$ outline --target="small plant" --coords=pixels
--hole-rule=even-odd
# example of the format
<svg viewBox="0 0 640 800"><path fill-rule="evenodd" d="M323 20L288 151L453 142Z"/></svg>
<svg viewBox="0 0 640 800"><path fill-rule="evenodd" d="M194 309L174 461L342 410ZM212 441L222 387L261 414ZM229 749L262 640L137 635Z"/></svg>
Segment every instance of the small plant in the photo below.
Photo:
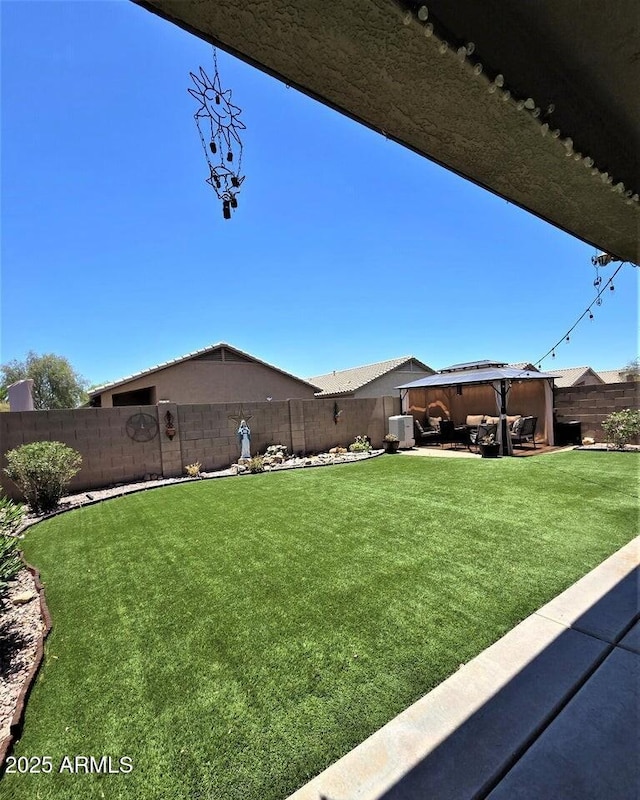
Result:
<svg viewBox="0 0 640 800"><path fill-rule="evenodd" d="M6 457L8 464L5 472L22 492L33 513L38 514L50 512L56 508L69 481L80 469L82 458L78 452L62 443L55 441L44 441L23 445L7 452Z"/></svg>
<svg viewBox="0 0 640 800"><path fill-rule="evenodd" d="M259 473L264 472L264 462L262 456L255 456L250 459L249 464L249 469L251 473Z"/></svg>
<svg viewBox="0 0 640 800"><path fill-rule="evenodd" d="M202 466L200 462L195 462L185 466L185 471L189 477L196 478L201 476L201 466Z"/></svg>
<svg viewBox="0 0 640 800"><path fill-rule="evenodd" d="M640 433L640 410L625 409L620 411L614 412L607 416L601 425L607 436L608 441L612 444L614 448L623 450L630 441Z"/></svg>
<svg viewBox="0 0 640 800"><path fill-rule="evenodd" d="M14 579L23 566L17 548L18 540L14 538L8 537L0 536L0 606L2 606L8 593L9 587L9 582Z"/></svg>
<svg viewBox="0 0 640 800"><path fill-rule="evenodd" d="M399 438L395 435L391 433L387 433L384 438L385 443L386 442L398 442Z"/></svg>
<svg viewBox="0 0 640 800"><path fill-rule="evenodd" d="M24 509L22 505L14 502L0 494L0 605L2 605L8 592L8 584L18 573L23 566L17 548L18 540L12 537L23 519Z"/></svg>
<svg viewBox="0 0 640 800"><path fill-rule="evenodd" d="M0 494L0 535L5 536L12 536L20 526L24 516L24 506L11 500L2 494Z"/></svg>
<svg viewBox="0 0 640 800"><path fill-rule="evenodd" d="M367 436L361 435L355 437L355 441L349 445L349 451L354 453L361 452L369 452L371 449L371 444Z"/></svg>

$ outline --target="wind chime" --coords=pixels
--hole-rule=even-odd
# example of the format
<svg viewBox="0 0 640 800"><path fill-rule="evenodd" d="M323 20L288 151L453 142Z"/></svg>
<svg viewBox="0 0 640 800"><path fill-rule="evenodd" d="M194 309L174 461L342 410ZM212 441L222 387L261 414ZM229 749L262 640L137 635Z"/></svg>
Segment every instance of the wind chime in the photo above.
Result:
<svg viewBox="0 0 640 800"><path fill-rule="evenodd" d="M242 109L231 103L231 90L222 90L218 70L216 49L213 47L213 80L209 78L203 67L199 67L199 75L190 73L196 89L189 87L188 92L201 104L194 116L209 170L209 177L205 180L214 190L222 205L224 219L231 219L232 209L236 209L238 205L237 197L245 177L241 173L243 148L239 132L247 128L239 118Z"/></svg>

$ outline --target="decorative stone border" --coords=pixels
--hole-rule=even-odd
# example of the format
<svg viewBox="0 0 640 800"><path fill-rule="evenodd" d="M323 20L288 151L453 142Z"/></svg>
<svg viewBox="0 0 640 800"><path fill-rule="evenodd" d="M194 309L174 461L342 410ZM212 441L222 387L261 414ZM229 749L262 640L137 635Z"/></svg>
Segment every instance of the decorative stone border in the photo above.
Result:
<svg viewBox="0 0 640 800"><path fill-rule="evenodd" d="M52 627L52 623L39 573L37 569L26 562L22 553L19 554L28 572L32 575L40 606L40 613L44 626L38 637L35 656L31 668L19 694L13 716L10 725L9 734L0 743L0 777L2 776L7 756L11 753L13 745L21 734L26 707L26 703L43 659L44 655L44 642Z"/></svg>

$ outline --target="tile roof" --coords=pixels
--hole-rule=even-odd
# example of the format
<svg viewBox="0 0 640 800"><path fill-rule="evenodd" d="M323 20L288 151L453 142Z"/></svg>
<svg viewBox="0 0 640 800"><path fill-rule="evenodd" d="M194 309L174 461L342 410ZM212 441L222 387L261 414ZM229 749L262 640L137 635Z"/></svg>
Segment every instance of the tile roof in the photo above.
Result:
<svg viewBox="0 0 640 800"><path fill-rule="evenodd" d="M559 388L564 388L574 386L580 378L581 378L587 373L591 373L597 377L600 377L590 366L580 366L579 367L567 368L560 368L554 369L554 373L558 376L555 381L555 386Z"/></svg>
<svg viewBox="0 0 640 800"><path fill-rule="evenodd" d="M598 370L597 373L605 383L612 383L627 382L627 376L631 371L624 368L618 368L620 369L606 370Z"/></svg>
<svg viewBox="0 0 640 800"><path fill-rule="evenodd" d="M316 396L345 393L350 393L370 383L374 380L412 361L432 374L432 369L411 355L398 358L338 371L323 375L309 378L309 382L317 386L322 390Z"/></svg>
<svg viewBox="0 0 640 800"><path fill-rule="evenodd" d="M94 388L88 392L89 397L94 397L106 391L134 380L211 352L221 348L229 350L249 360L267 367L276 371L292 379L316 389L320 388L312 382L307 381L259 359L224 342L217 343L168 361L100 386Z"/></svg>

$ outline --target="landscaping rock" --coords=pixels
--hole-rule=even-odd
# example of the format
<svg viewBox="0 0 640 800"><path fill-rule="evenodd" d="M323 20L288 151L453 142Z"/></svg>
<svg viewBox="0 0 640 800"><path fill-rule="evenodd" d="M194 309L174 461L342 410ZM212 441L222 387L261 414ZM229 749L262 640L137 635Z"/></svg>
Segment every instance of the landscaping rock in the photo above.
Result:
<svg viewBox="0 0 640 800"><path fill-rule="evenodd" d="M28 603L37 598L37 594L33 591L26 591L14 595L12 599L13 605L23 605Z"/></svg>

